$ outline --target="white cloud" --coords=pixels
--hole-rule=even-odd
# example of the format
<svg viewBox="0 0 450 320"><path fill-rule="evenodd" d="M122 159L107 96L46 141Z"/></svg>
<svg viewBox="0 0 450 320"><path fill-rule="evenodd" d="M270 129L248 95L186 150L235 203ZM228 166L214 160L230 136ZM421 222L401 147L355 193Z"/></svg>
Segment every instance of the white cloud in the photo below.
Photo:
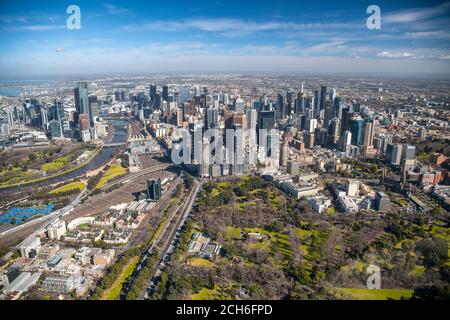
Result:
<svg viewBox="0 0 450 320"><path fill-rule="evenodd" d="M17 26L5 27L2 29L9 31L46 31L62 29L66 28L66 26L64 25L26 25L22 26Z"/></svg>
<svg viewBox="0 0 450 320"><path fill-rule="evenodd" d="M411 58L416 56L412 53L406 52L396 52L384 51L376 54L377 57L390 58Z"/></svg>
<svg viewBox="0 0 450 320"><path fill-rule="evenodd" d="M107 3L103 3L103 5L106 9L109 14L117 15L120 14L125 14L130 12L130 10L126 8L119 7L115 5Z"/></svg>
<svg viewBox="0 0 450 320"><path fill-rule="evenodd" d="M390 13L386 15L382 16L382 21L386 23L407 23L414 22L427 19L445 14L450 8L450 2L447 2L440 5L432 7L422 8L407 9Z"/></svg>
<svg viewBox="0 0 450 320"><path fill-rule="evenodd" d="M65 49L63 47L59 47L55 49L57 50L56 51L57 53L64 52Z"/></svg>
<svg viewBox="0 0 450 320"><path fill-rule="evenodd" d="M134 24L123 26L122 30L129 31L182 31L188 29L194 29L209 32L225 32L225 35L230 35L230 36L262 31L287 30L304 30L331 29L346 28L348 29L356 27L354 23L331 23L327 24L319 23L313 23L305 24L289 22L279 22L275 21L269 22L260 22L247 20L224 18L211 19L203 18L193 18L176 21L172 20L164 21L157 21L141 24Z"/></svg>
<svg viewBox="0 0 450 320"><path fill-rule="evenodd" d="M408 32L404 35L408 38L419 39L449 39L450 37L450 32L442 30L435 30L433 31L428 31L412 32Z"/></svg>

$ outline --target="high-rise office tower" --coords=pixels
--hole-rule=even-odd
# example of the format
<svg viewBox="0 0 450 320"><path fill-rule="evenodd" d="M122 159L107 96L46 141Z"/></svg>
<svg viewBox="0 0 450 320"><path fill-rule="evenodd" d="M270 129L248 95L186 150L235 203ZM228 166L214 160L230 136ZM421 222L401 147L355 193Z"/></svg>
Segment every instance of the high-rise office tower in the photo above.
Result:
<svg viewBox="0 0 450 320"><path fill-rule="evenodd" d="M284 97L280 94L277 95L276 114L276 118L279 120L284 119L286 116L286 107L284 101Z"/></svg>
<svg viewBox="0 0 450 320"><path fill-rule="evenodd" d="M328 141L328 133L327 129L320 127L319 127L315 129L314 133L315 141L315 145L324 146L326 146Z"/></svg>
<svg viewBox="0 0 450 320"><path fill-rule="evenodd" d="M401 161L403 146L402 144L396 144L388 143L385 156L387 162L393 165L400 165Z"/></svg>
<svg viewBox="0 0 450 320"><path fill-rule="evenodd" d="M75 105L76 111L78 115L83 114L87 114L88 116L88 120L90 117L89 104L88 89L87 82L78 82L78 86L74 89Z"/></svg>
<svg viewBox="0 0 450 320"><path fill-rule="evenodd" d="M169 102L169 87L167 85L163 85L165 86L162 86L162 100L168 102Z"/></svg>
<svg viewBox="0 0 450 320"><path fill-rule="evenodd" d="M340 137L339 142L339 147L338 145L339 150L346 152L348 151L348 149L351 145L352 135L350 131L346 130Z"/></svg>
<svg viewBox="0 0 450 320"><path fill-rule="evenodd" d="M89 111L90 125L93 126L94 126L94 121L98 116L99 113L98 100L97 96L89 96Z"/></svg>
<svg viewBox="0 0 450 320"><path fill-rule="evenodd" d="M150 101L154 101L155 98L157 93L157 86L154 84L150 84L149 95Z"/></svg>
<svg viewBox="0 0 450 320"><path fill-rule="evenodd" d="M51 120L48 125L48 129L50 133L52 139L55 139L63 137L62 129L61 126L60 121L56 120Z"/></svg>
<svg viewBox="0 0 450 320"><path fill-rule="evenodd" d="M334 146L338 143L340 135L340 120L337 118L335 118L331 120L329 125L328 128L328 143L330 146Z"/></svg>
<svg viewBox="0 0 450 320"><path fill-rule="evenodd" d="M358 146L362 145L363 141L364 127L364 121L365 120L360 117L353 117L350 121L349 125L349 129L352 134L352 145L357 146Z"/></svg>
<svg viewBox="0 0 450 320"><path fill-rule="evenodd" d="M270 130L275 128L275 112L273 111L262 111L257 115L259 116L258 121L258 127L259 129L263 129Z"/></svg>
<svg viewBox="0 0 450 320"><path fill-rule="evenodd" d="M292 113L293 107L293 96L294 92L289 90L286 94L286 115L288 116Z"/></svg>
<svg viewBox="0 0 450 320"><path fill-rule="evenodd" d="M318 119L311 118L306 121L306 131L310 133L314 133L315 129L316 129L318 121L316 120Z"/></svg>
<svg viewBox="0 0 450 320"><path fill-rule="evenodd" d="M335 97L334 102L334 117L338 118L340 121L342 118L342 109L343 107L341 101L341 97Z"/></svg>
<svg viewBox="0 0 450 320"><path fill-rule="evenodd" d="M319 90L315 90L314 99L313 106L314 104L314 116L319 117L320 115L320 111L321 111L320 107L321 103L321 95Z"/></svg>
<svg viewBox="0 0 450 320"><path fill-rule="evenodd" d="M147 182L147 198L151 200L156 201L160 199L161 195L161 181L160 179L154 180L156 179L149 179Z"/></svg>
<svg viewBox="0 0 450 320"><path fill-rule="evenodd" d="M373 146L374 130L374 125L373 120L367 120L366 122L365 120L364 131L363 146L367 147L371 147Z"/></svg>
<svg viewBox="0 0 450 320"><path fill-rule="evenodd" d="M205 119L205 128L206 130L211 129L217 129L218 127L218 109L214 107L211 107L206 110Z"/></svg>
<svg viewBox="0 0 450 320"><path fill-rule="evenodd" d="M254 109L250 109L252 110L247 110L246 114L247 122L247 128L250 130L254 130L256 129L257 121L257 111Z"/></svg>
<svg viewBox="0 0 450 320"><path fill-rule="evenodd" d="M300 113L305 113L306 105L306 97L302 94L304 93L298 93L297 99L295 101L295 113L299 114Z"/></svg>
<svg viewBox="0 0 450 320"><path fill-rule="evenodd" d="M240 127L244 130L248 129L247 128L247 118L246 114L242 113L234 113L232 117L232 124L236 125L240 125Z"/></svg>
<svg viewBox="0 0 450 320"><path fill-rule="evenodd" d="M181 127L183 124L184 118L183 114L183 110L179 108L177 108L176 113L175 125L178 127Z"/></svg>
<svg viewBox="0 0 450 320"><path fill-rule="evenodd" d="M305 134L305 147L309 149L313 148L314 146L315 137L314 139L314 133L308 132L308 130Z"/></svg>
<svg viewBox="0 0 450 320"><path fill-rule="evenodd" d="M7 122L11 128L14 124L14 115L13 111L9 110L6 111L7 118Z"/></svg>
<svg viewBox="0 0 450 320"><path fill-rule="evenodd" d="M324 110L325 108L325 104L327 100L327 87L325 86L321 86L320 95L320 110Z"/></svg>
<svg viewBox="0 0 450 320"><path fill-rule="evenodd" d="M243 99L239 98L234 101L234 111L238 113L244 113L245 109L244 103Z"/></svg>
<svg viewBox="0 0 450 320"><path fill-rule="evenodd" d="M79 115L79 127L80 131L84 131L89 130L90 125L89 124L89 115L85 113L83 113Z"/></svg>
<svg viewBox="0 0 450 320"><path fill-rule="evenodd" d="M331 100L327 100L325 104L324 117L324 127L326 127L327 128L329 124L334 117L334 106L332 101Z"/></svg>
<svg viewBox="0 0 450 320"><path fill-rule="evenodd" d="M344 107L342 110L341 129L341 133L342 133L350 128L350 119L353 117L353 113L351 112L350 111L349 107Z"/></svg>
<svg viewBox="0 0 450 320"><path fill-rule="evenodd" d="M287 142L283 142L281 146L280 159L280 166L285 166L286 168L288 160L289 156L289 146Z"/></svg>

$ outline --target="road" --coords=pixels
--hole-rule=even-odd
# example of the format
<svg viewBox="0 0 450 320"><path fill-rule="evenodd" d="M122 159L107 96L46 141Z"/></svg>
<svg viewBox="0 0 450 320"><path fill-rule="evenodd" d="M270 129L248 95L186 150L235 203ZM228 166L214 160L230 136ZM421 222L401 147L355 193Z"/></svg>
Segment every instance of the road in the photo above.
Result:
<svg viewBox="0 0 450 320"><path fill-rule="evenodd" d="M168 237L164 237L166 240L162 247L161 252L161 259L158 266L157 270L149 281L146 291L144 295L144 299L148 299L155 287L157 280L160 276L170 258L170 256L174 251L178 240L181 234L181 230L187 218L191 212L194 202L202 184L200 181L200 183L196 182L196 184L192 190L188 200L185 203L184 211L180 219L176 225L172 232ZM175 217L173 214L172 220L166 225L167 227L171 225L172 221ZM164 229L167 231L168 227Z"/></svg>
<svg viewBox="0 0 450 320"><path fill-rule="evenodd" d="M0 207L0 210L7 207L11 206L11 205L25 200L29 198L29 196L27 196L22 198L21 198L8 203Z"/></svg>

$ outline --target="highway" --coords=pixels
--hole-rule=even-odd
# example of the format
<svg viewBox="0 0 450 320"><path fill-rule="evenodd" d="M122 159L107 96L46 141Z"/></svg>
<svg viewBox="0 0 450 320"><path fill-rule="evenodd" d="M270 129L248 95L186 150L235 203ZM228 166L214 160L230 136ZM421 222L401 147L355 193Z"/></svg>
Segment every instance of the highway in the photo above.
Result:
<svg viewBox="0 0 450 320"><path fill-rule="evenodd" d="M161 250L161 259L159 263L158 267L155 273L149 280L148 286L146 291L144 295L144 299L148 299L150 295L156 286L157 280L160 276L170 258L170 256L174 251L178 240L181 234L180 232L187 218L191 212L194 202L202 184L200 181L200 183L196 182L196 184L192 190L188 200L184 203L185 205L183 213L181 217L176 226L168 237L163 237L166 239ZM170 221L170 222L166 224L166 229L165 227L164 234L167 230L167 227L171 225L175 217L175 213ZM177 212L181 206L176 210Z"/></svg>

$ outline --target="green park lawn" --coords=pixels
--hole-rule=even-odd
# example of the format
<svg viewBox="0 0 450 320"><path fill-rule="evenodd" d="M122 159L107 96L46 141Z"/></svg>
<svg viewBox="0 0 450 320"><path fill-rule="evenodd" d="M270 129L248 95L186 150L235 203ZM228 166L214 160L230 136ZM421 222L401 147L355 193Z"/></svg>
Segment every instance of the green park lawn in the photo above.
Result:
<svg viewBox="0 0 450 320"><path fill-rule="evenodd" d="M54 194L56 194L70 191L75 190L77 189L81 191L82 190L86 187L86 184L82 182L78 181L79 182L73 182L65 185L54 190L49 193Z"/></svg>
<svg viewBox="0 0 450 320"><path fill-rule="evenodd" d="M46 171L57 169L61 168L62 167L68 163L69 159L69 157L67 156L63 156L51 162L42 164L41 166L41 170Z"/></svg>
<svg viewBox="0 0 450 320"><path fill-rule="evenodd" d="M128 169L124 168L121 164L112 164L108 170L106 172L101 178L96 187L96 189L102 188L109 181L116 177L126 174L127 170Z"/></svg>
<svg viewBox="0 0 450 320"><path fill-rule="evenodd" d="M384 289L376 290L357 288L334 288L335 292L338 297L342 297L342 293L349 295L354 299L359 300L400 300L402 297L409 298L412 296L413 290L407 289Z"/></svg>
<svg viewBox="0 0 450 320"><path fill-rule="evenodd" d="M107 290L104 292L102 301L103 300L117 300L120 296L120 292L121 294L122 287L126 280L133 272L136 266L139 261L139 257L136 256L131 259L126 266L112 286Z"/></svg>

